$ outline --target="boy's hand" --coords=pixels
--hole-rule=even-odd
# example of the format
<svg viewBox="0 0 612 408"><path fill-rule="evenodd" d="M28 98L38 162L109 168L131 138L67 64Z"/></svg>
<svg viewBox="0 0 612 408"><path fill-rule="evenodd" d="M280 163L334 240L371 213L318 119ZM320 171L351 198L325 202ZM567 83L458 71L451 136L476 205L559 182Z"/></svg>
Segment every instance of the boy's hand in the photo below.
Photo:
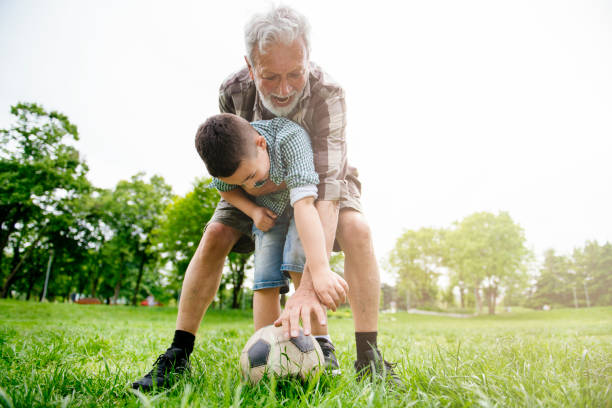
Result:
<svg viewBox="0 0 612 408"><path fill-rule="evenodd" d="M313 273L313 286L316 294L322 304L326 306L326 307L335 311L337 307L346 301L347 292L349 291L348 285L344 279L339 275L329 270L322 273Z"/></svg>
<svg viewBox="0 0 612 408"><path fill-rule="evenodd" d="M274 226L277 216L274 212L267 208L263 207L258 207L252 211L251 217L256 227L260 230L264 232L268 231L272 227Z"/></svg>

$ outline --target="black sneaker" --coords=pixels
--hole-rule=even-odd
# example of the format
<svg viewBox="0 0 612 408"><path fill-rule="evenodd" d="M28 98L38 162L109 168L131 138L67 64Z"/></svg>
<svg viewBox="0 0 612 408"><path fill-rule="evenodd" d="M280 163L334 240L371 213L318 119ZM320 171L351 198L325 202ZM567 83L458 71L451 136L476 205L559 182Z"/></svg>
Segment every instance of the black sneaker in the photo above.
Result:
<svg viewBox="0 0 612 408"><path fill-rule="evenodd" d="M341 370L339 364L335 355L335 348L331 342L325 338L316 338L316 339L320 346L324 356L326 368L331 374L332 376L341 375Z"/></svg>
<svg viewBox="0 0 612 408"><path fill-rule="evenodd" d="M165 353L159 356L153 365L153 369L142 378L132 384L132 389L139 389L146 392L154 388L165 388L172 384L177 377L185 372L189 372L190 368L188 357L183 349L179 348L168 348Z"/></svg>
<svg viewBox="0 0 612 408"><path fill-rule="evenodd" d="M383 359L382 355L378 349L366 350L366 359L355 361L354 366L359 381L363 380L364 376L372 377L372 369L376 374L376 375L384 379L395 386L402 387L403 384L400 378L394 371L395 363L390 363Z"/></svg>

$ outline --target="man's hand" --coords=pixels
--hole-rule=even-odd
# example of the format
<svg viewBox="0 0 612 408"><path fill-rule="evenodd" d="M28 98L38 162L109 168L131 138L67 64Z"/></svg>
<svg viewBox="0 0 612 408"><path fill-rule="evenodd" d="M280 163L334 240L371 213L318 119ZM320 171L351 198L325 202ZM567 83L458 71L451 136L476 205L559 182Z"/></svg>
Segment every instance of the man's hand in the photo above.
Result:
<svg viewBox="0 0 612 408"><path fill-rule="evenodd" d="M250 215L256 227L260 230L265 232L274 226L277 216L273 211L267 208L263 207L257 207L252 211Z"/></svg>
<svg viewBox="0 0 612 408"><path fill-rule="evenodd" d="M269 194L278 191L284 190L287 188L285 182L284 182L279 185L274 184L271 180L267 180L263 186L259 187L251 187L241 186L244 191L248 194L252 196L259 196Z"/></svg>
<svg viewBox="0 0 612 408"><path fill-rule="evenodd" d="M344 279L339 275L329 270L319 274L313 272L312 277L314 290L320 302L331 310L336 311L336 308L346 301L347 292L349 291L348 285Z"/></svg>
<svg viewBox="0 0 612 408"><path fill-rule="evenodd" d="M297 337L299 334L299 322L301 318L305 336L311 334L311 317L313 314L321 326L326 325L326 313L324 308L319 301L316 294L312 288L301 285L296 291L286 302L285 308L279 317L273 324L277 327L282 326L287 338L292 337Z"/></svg>

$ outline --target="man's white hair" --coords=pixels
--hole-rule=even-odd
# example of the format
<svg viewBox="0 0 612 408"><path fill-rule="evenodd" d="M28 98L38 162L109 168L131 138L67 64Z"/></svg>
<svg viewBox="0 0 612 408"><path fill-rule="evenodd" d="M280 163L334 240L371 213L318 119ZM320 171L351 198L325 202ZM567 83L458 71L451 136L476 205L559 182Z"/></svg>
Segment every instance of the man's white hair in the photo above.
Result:
<svg viewBox="0 0 612 408"><path fill-rule="evenodd" d="M256 48L260 54L264 54L264 49L270 44L281 42L285 44L290 44L300 37L303 39L308 55L310 54L310 26L306 18L295 10L287 6L275 6L266 14L255 14L245 26L245 41L247 56L251 65L253 65L255 52Z"/></svg>

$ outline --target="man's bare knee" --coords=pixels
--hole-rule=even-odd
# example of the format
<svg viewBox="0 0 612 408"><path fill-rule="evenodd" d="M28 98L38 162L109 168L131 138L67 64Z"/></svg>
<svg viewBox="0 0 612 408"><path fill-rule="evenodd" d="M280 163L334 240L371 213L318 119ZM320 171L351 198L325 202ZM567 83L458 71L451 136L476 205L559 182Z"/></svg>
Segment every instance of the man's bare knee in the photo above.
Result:
<svg viewBox="0 0 612 408"><path fill-rule="evenodd" d="M345 250L352 248L358 247L362 249L372 247L372 239L371 230L363 215L356 211L346 210L341 213L339 222L338 235L341 245Z"/></svg>
<svg viewBox="0 0 612 408"><path fill-rule="evenodd" d="M223 224L217 222L213 222L208 225L205 231L198 250L204 256L216 255L224 257L228 255L231 249L240 238L241 234L238 230Z"/></svg>

